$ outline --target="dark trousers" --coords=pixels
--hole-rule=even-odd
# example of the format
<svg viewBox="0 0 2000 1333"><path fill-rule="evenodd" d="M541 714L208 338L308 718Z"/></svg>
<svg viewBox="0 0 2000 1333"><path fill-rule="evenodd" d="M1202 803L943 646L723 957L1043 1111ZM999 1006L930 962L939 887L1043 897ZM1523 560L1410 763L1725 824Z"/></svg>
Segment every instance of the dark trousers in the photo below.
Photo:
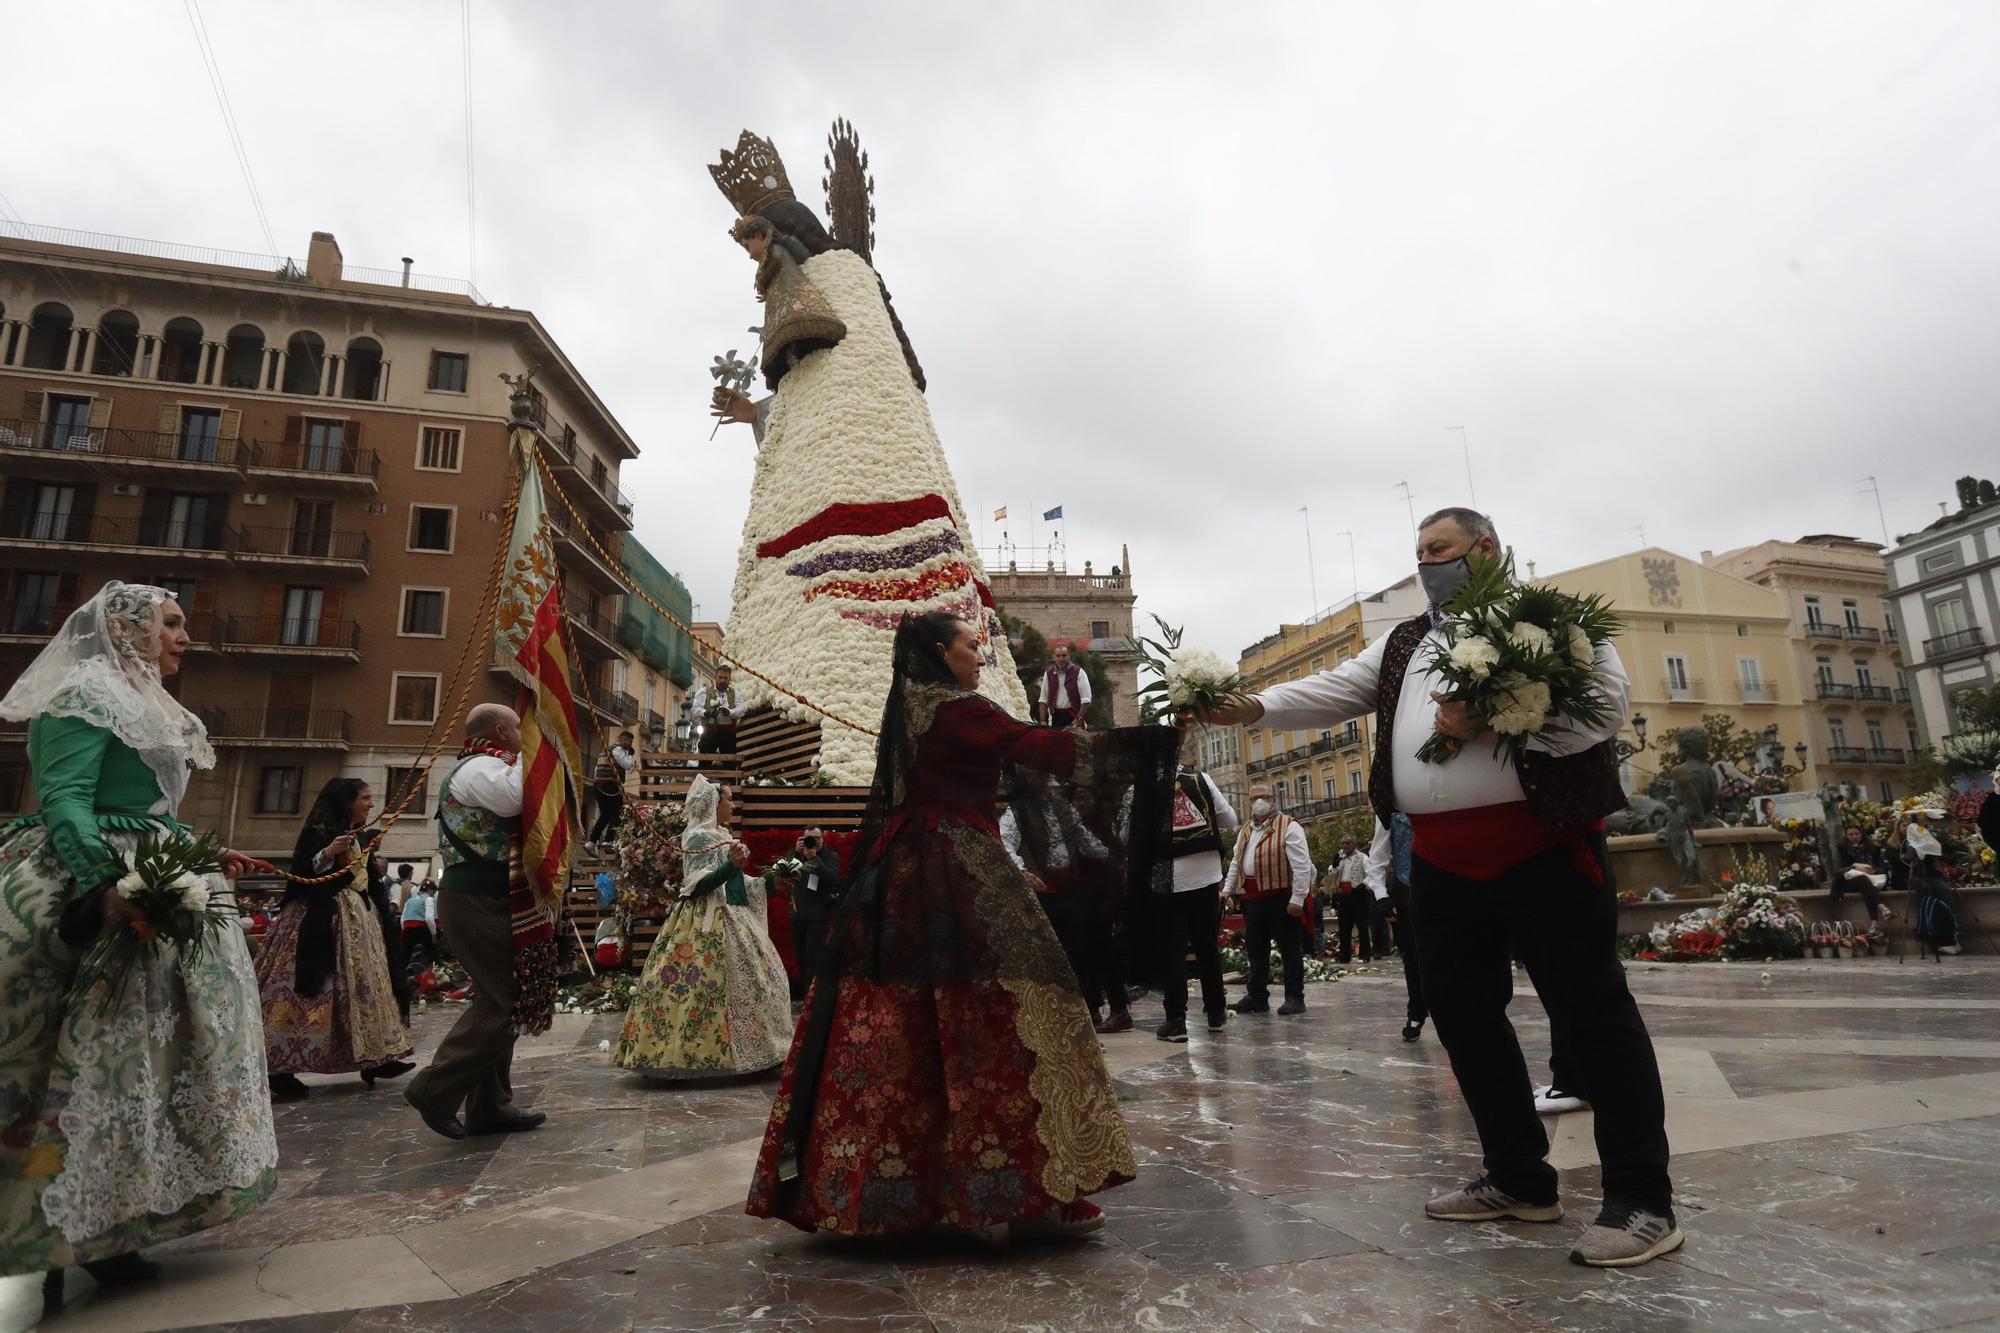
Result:
<svg viewBox="0 0 2000 1333"><path fill-rule="evenodd" d="M1557 1173L1546 1161L1549 1141L1535 1112L1527 1067L1506 1011L1513 991L1508 946L1515 948L1549 1015L1556 1047L1587 1076L1605 1200L1665 1213L1672 1206L1662 1087L1652 1044L1615 952L1616 900L1610 888L1592 885L1571 865L1569 849L1559 848L1518 864L1493 881L1465 880L1414 857L1411 891L1423 993L1480 1137L1486 1172L1499 1189L1532 1204L1557 1198Z"/></svg>
<svg viewBox="0 0 2000 1333"><path fill-rule="evenodd" d="M597 793L597 817L587 840L593 843L601 842L614 835L623 814L625 802L623 792L609 793L601 791Z"/></svg>
<svg viewBox="0 0 2000 1333"><path fill-rule="evenodd" d="M1370 924L1374 952L1377 957L1386 958L1392 950L1392 933L1389 920L1393 907L1387 897L1376 897L1370 905Z"/></svg>
<svg viewBox="0 0 2000 1333"><path fill-rule="evenodd" d="M1079 992L1085 996L1087 1003L1090 987L1088 978L1092 970L1089 959L1089 916L1094 904L1085 896L1070 892L1038 893L1036 897L1049 921L1058 943L1078 982Z"/></svg>
<svg viewBox="0 0 2000 1333"><path fill-rule="evenodd" d="M1119 961L1112 923L1100 904L1086 902L1081 934L1081 953L1083 964L1078 974L1086 1002L1094 1015L1107 1005L1112 1012L1123 1012L1128 1009L1124 980L1124 971Z"/></svg>
<svg viewBox="0 0 2000 1333"><path fill-rule="evenodd" d="M1865 875L1858 875L1851 878L1837 873L1832 879L1829 886L1829 904L1837 903L1850 890L1858 891L1865 904L1871 921L1879 920L1881 907L1879 891Z"/></svg>
<svg viewBox="0 0 2000 1333"><path fill-rule="evenodd" d="M1393 912L1391 924L1395 944L1399 953L1406 983L1407 997L1406 1015L1409 1022L1422 1023L1429 1016L1424 1000L1408 886L1392 878L1388 882L1389 896L1387 900Z"/></svg>
<svg viewBox="0 0 2000 1333"><path fill-rule="evenodd" d="M698 745L698 754L734 753L736 749L736 727L732 725L727 727L710 725L705 727L701 734Z"/></svg>
<svg viewBox="0 0 2000 1333"><path fill-rule="evenodd" d="M1289 914L1287 896L1274 895L1269 897L1246 898L1243 903L1245 940L1248 962L1246 997L1254 1004L1267 1004L1270 978L1270 948L1275 941L1281 958L1283 988L1287 1000L1303 1001L1304 972L1303 959L1304 930L1302 922Z"/></svg>
<svg viewBox="0 0 2000 1333"><path fill-rule="evenodd" d="M1368 962L1373 960L1372 925L1371 921L1373 896L1366 888L1358 886L1349 892L1335 892L1333 896L1337 920L1338 939L1335 959L1343 963L1351 961L1354 937L1358 930L1361 961Z"/></svg>
<svg viewBox="0 0 2000 1333"><path fill-rule="evenodd" d="M1054 709L1049 711L1047 724L1050 728L1063 730L1072 729L1077 721L1078 715L1074 710L1064 709Z"/></svg>
<svg viewBox="0 0 2000 1333"><path fill-rule="evenodd" d="M455 955L476 987L473 998L438 1047L429 1065L410 1080L408 1097L434 1115L450 1117L464 1107L464 1123L471 1132L491 1128L508 1116L511 1106L511 1062L516 1038L511 1021L516 992L511 914L506 896L463 889L446 889L439 893L438 910L440 929L450 938Z"/></svg>
<svg viewBox="0 0 2000 1333"><path fill-rule="evenodd" d="M830 907L817 893L796 886L791 899L791 924L793 948L799 975L793 982L794 998L802 998L817 970L830 922Z"/></svg>
<svg viewBox="0 0 2000 1333"><path fill-rule="evenodd" d="M1155 895L1154 899L1159 915L1163 1003L1168 1017L1185 1021L1188 1005L1188 954L1193 955L1201 987L1204 1012L1212 1016L1226 1013L1227 996L1223 982L1218 939L1220 920L1220 883L1200 889Z"/></svg>

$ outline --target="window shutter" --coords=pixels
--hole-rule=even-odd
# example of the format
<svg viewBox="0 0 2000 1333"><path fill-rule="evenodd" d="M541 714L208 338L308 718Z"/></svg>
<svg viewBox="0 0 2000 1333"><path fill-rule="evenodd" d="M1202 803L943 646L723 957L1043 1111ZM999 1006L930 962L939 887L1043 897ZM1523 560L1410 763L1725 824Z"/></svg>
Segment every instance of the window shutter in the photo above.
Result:
<svg viewBox="0 0 2000 1333"><path fill-rule="evenodd" d="M268 585L263 589L259 614L260 628L268 626L273 634L277 633L283 613L283 603L284 589L278 585Z"/></svg>
<svg viewBox="0 0 2000 1333"><path fill-rule="evenodd" d="M149 489L144 498L142 506L142 524L149 527L156 527L165 521L171 497L168 492Z"/></svg>
<svg viewBox="0 0 2000 1333"><path fill-rule="evenodd" d="M112 408L111 399L100 397L94 397L89 408L87 423L88 429L95 430L105 429L109 426Z"/></svg>
<svg viewBox="0 0 2000 1333"><path fill-rule="evenodd" d="M303 443L304 435L304 418L300 416L291 416L286 419L284 443L288 445L298 445Z"/></svg>
<svg viewBox="0 0 2000 1333"><path fill-rule="evenodd" d="M46 392L41 390L30 390L24 395L22 413L23 420L39 423L44 419Z"/></svg>
<svg viewBox="0 0 2000 1333"><path fill-rule="evenodd" d="M347 646L338 638L342 608L342 595L339 589L328 589L322 595L322 618L320 640L322 644L337 647Z"/></svg>
<svg viewBox="0 0 2000 1333"><path fill-rule="evenodd" d="M240 437L241 409L226 408L221 411L220 430L220 439L233 441Z"/></svg>
<svg viewBox="0 0 2000 1333"><path fill-rule="evenodd" d="M174 435L178 433L180 421L180 406L176 403L162 406L156 428L158 433L164 435Z"/></svg>
<svg viewBox="0 0 2000 1333"><path fill-rule="evenodd" d="M349 450L354 450L358 449L361 433L361 421L349 418L343 421L343 439L345 447Z"/></svg>
<svg viewBox="0 0 2000 1333"><path fill-rule="evenodd" d="M75 610L78 600L77 590L78 576L75 571L64 571L59 578L56 612L61 619L65 619Z"/></svg>
<svg viewBox="0 0 2000 1333"><path fill-rule="evenodd" d="M71 512L71 523L81 525L78 530L88 533L93 516L97 487L93 485L77 486Z"/></svg>

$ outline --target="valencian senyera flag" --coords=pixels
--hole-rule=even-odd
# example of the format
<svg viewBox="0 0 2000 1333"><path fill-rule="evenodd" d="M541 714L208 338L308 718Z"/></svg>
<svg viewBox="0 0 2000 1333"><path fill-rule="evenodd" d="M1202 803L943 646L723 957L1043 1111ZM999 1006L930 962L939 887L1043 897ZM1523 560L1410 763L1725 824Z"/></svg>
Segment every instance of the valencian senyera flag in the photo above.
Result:
<svg viewBox="0 0 2000 1333"><path fill-rule="evenodd" d="M522 477L495 628L497 659L520 686L521 754L523 793L521 858L531 899L514 903L516 948L531 942L533 933L551 939L566 894L581 788L581 745L573 691L574 671L562 626L563 611L553 537L545 516L544 495L531 436L517 430L513 452ZM544 916L538 933L531 919L537 908Z"/></svg>

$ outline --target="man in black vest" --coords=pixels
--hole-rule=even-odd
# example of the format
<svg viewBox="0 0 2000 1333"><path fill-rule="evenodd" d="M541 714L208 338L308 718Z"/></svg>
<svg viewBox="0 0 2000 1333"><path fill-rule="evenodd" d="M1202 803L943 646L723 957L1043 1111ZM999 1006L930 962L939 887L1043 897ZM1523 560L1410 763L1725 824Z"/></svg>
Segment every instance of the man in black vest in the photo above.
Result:
<svg viewBox="0 0 2000 1333"><path fill-rule="evenodd" d="M1490 729L1462 703L1441 702L1442 681L1421 663L1425 644L1442 642L1439 611L1469 578L1468 559L1500 557L1492 521L1473 510L1452 507L1425 518L1418 540L1419 572L1432 610L1403 624L1333 671L1273 687L1243 706L1218 711L1210 720L1303 731L1328 728L1373 711L1377 749L1368 792L1379 820L1405 813L1414 831L1410 892L1423 994L1481 1138L1485 1172L1466 1186L1428 1202L1427 1215L1439 1220L1554 1222L1563 1216L1526 1065L1506 1011L1511 996L1510 945L1517 950L1567 1052L1590 1086L1579 1089L1593 1106L1604 1193L1603 1209L1572 1250L1572 1261L1595 1266L1636 1266L1682 1244L1672 1209L1662 1087L1653 1048L1615 952L1616 905L1603 862L1602 819L1625 804L1611 742L1629 711L1629 681L1609 644L1596 655L1596 680L1609 706L1601 725L1534 738L1518 768L1494 758ZM1471 742L1446 764L1422 763L1415 753L1433 731Z"/></svg>
<svg viewBox="0 0 2000 1333"><path fill-rule="evenodd" d="M1184 760L1177 773L1171 823L1174 864L1171 892L1155 895L1157 941L1165 1022L1155 1033L1160 1040L1179 1043L1187 1042L1188 958L1192 954L1201 987L1204 1011L1211 1032L1225 1027L1229 1016L1219 951L1220 891L1225 869L1220 832L1240 826L1238 815L1213 780L1192 761L1187 741L1188 721L1179 721Z"/></svg>

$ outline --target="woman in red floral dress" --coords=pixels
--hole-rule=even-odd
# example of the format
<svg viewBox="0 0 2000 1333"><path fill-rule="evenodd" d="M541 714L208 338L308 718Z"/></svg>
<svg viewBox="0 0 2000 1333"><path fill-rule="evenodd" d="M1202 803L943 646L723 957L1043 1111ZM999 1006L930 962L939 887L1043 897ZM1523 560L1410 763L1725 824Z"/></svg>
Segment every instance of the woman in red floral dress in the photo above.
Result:
<svg viewBox="0 0 2000 1333"><path fill-rule="evenodd" d="M1102 1224L1085 1196L1132 1179L1137 1168L1079 985L1024 874L1000 845L995 810L1003 776L1024 831L1024 859L1032 870L1053 860L1050 847L1081 827L1064 794L1083 789L1127 814L1120 884L1144 888L1163 865L1176 738L1163 726L1083 733L1026 726L974 691L983 655L976 630L946 613L906 618L896 635L896 674L885 710L873 792L850 888L833 922L772 1111L746 1210L809 1229L864 1236L1011 1224L1013 1234L1077 1234Z"/></svg>

